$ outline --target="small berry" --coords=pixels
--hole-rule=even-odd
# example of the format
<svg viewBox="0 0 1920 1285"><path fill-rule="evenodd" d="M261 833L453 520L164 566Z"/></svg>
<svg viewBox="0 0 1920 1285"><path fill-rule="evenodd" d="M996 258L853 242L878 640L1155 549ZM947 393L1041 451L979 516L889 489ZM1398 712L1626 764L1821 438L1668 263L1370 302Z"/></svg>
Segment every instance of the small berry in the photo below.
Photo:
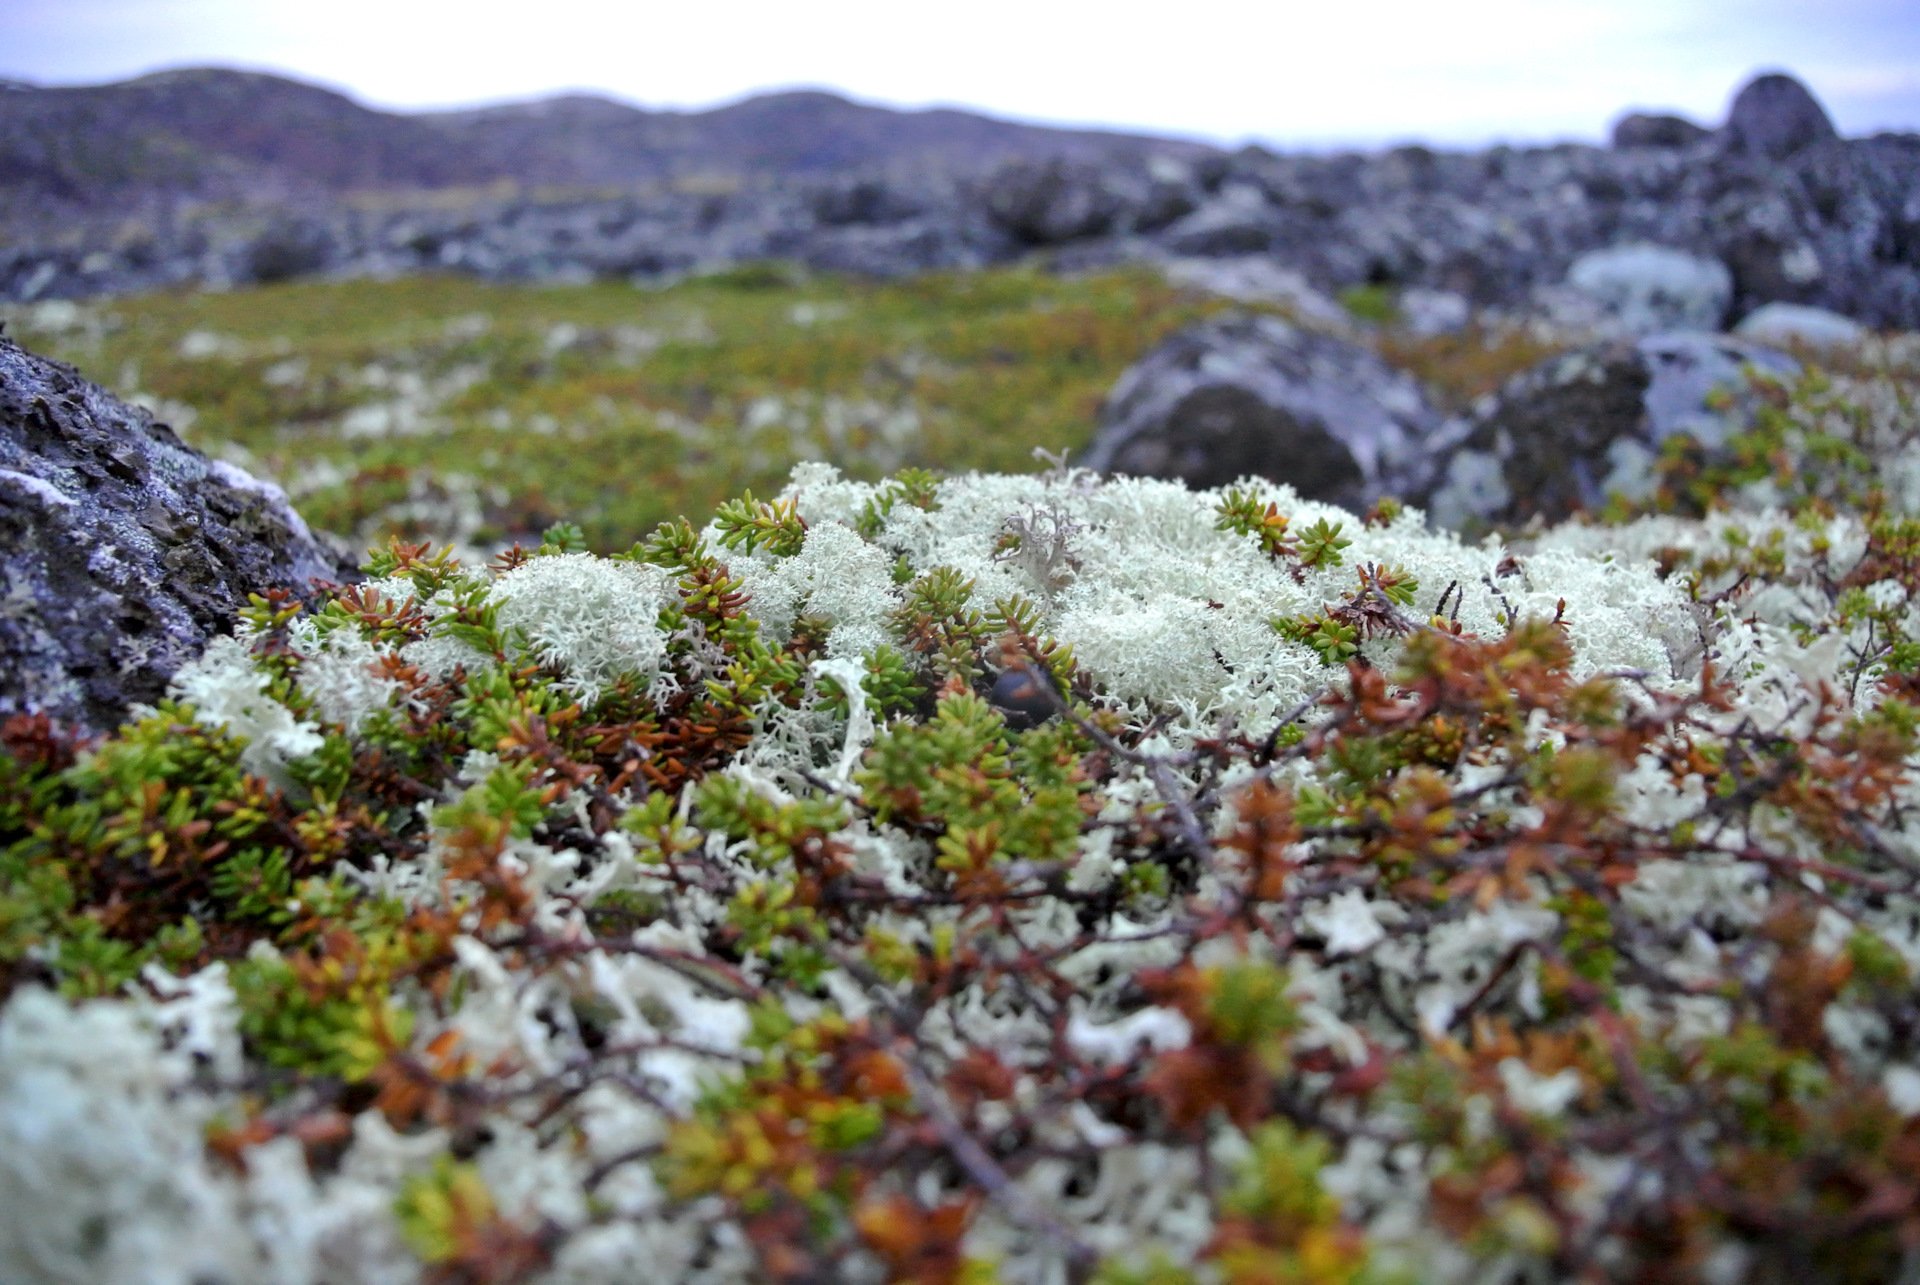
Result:
<svg viewBox="0 0 1920 1285"><path fill-rule="evenodd" d="M1018 727L1032 726L1044 721L1059 709L1059 698L1049 678L1033 667L1022 664L1004 671L995 682L990 697L992 703L1006 714L1011 725Z"/></svg>

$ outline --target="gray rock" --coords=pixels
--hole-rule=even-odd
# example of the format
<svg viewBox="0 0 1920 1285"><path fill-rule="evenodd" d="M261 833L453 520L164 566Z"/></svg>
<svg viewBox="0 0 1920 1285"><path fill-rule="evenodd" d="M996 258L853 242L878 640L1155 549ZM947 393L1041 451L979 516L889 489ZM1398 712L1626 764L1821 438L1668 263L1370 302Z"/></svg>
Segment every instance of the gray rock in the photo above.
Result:
<svg viewBox="0 0 1920 1285"><path fill-rule="evenodd" d="M1164 165L1150 165L1143 188L1130 203L1130 220L1134 230L1143 233L1159 232L1197 209L1202 197L1197 178L1189 166L1171 163Z"/></svg>
<svg viewBox="0 0 1920 1285"><path fill-rule="evenodd" d="M1262 190L1249 184L1229 183L1187 215L1171 223L1163 232L1162 241L1176 255L1207 257L1239 256L1266 252L1274 245L1277 230L1273 214Z"/></svg>
<svg viewBox="0 0 1920 1285"><path fill-rule="evenodd" d="M1817 142L1783 164L1786 193L1805 240L1821 263L1820 280L1804 295L1755 296L1753 303L1780 301L1813 303L1880 327L1914 329L1914 301L1920 298L1920 149L1920 136L1881 135L1868 140Z"/></svg>
<svg viewBox="0 0 1920 1285"><path fill-rule="evenodd" d="M1720 330L1732 297L1732 276L1721 262L1649 243L1633 243L1590 252L1575 260L1568 274L1567 283L1597 304L1605 317L1626 334L1638 336L1670 330Z"/></svg>
<svg viewBox="0 0 1920 1285"><path fill-rule="evenodd" d="M1733 151L1773 160L1783 159L1811 145L1836 139L1839 135L1823 107L1800 81L1784 73L1767 73L1752 80L1736 94L1723 129L1726 142Z"/></svg>
<svg viewBox="0 0 1920 1285"><path fill-rule="evenodd" d="M327 267L335 253L334 238L326 223L312 218L283 216L273 220L244 246L234 276L239 281L261 284L273 283L315 274Z"/></svg>
<svg viewBox="0 0 1920 1285"><path fill-rule="evenodd" d="M133 702L153 702L163 695L170 675L231 625L248 594L278 587L305 593L313 580L344 580L354 573L353 559L310 532L278 488L188 448L164 425L84 379L73 368L37 357L0 337L0 542L8 550L0 580L0 713L39 712L93 733L112 729Z"/></svg>
<svg viewBox="0 0 1920 1285"><path fill-rule="evenodd" d="M1732 273L1736 309L1750 308L1766 302L1812 302L1828 294L1828 266L1821 253L1812 221L1802 214L1790 194L1783 192L1757 193L1734 190L1713 203L1709 211L1713 251Z"/></svg>
<svg viewBox="0 0 1920 1285"><path fill-rule="evenodd" d="M1231 313L1189 327L1170 337L1123 374L1102 408L1099 431L1081 463L1096 470L1177 479L1197 488L1221 485L1250 474L1290 484L1307 497L1363 510L1384 495L1412 491L1423 481L1412 473L1420 456L1418 445L1438 421L1418 385L1354 343L1295 327L1273 316Z"/></svg>
<svg viewBox="0 0 1920 1285"><path fill-rule="evenodd" d="M989 220L1022 243L1031 246L1049 246L1081 238L1101 235L1115 228L1122 210L1122 200L1100 169L1086 164L1055 161L1010 163L991 175L982 186L982 202Z"/></svg>
<svg viewBox="0 0 1920 1285"><path fill-rule="evenodd" d="M1593 346L1556 357L1523 374L1439 431L1433 445L1442 462L1436 486L1419 499L1435 526L1460 529L1519 524L1538 517L1550 523L1603 504L1611 493L1634 499L1650 496L1657 481L1654 466L1665 440L1686 433L1710 454L1751 424L1759 403L1749 369L1786 379L1797 373L1799 364L1779 352L1722 335L1671 333Z"/></svg>
<svg viewBox="0 0 1920 1285"><path fill-rule="evenodd" d="M1678 150L1690 147L1708 137L1711 131L1681 116L1664 113L1629 113L1618 120L1611 130L1610 145L1617 150L1643 149L1648 150Z"/></svg>
<svg viewBox="0 0 1920 1285"><path fill-rule="evenodd" d="M890 278L931 271L981 268L993 257L977 240L941 220L910 219L880 226L854 225L832 229L832 234L811 237L794 257L811 269L874 278Z"/></svg>
<svg viewBox="0 0 1920 1285"><path fill-rule="evenodd" d="M1394 325L1398 330L1416 337L1433 337L1457 332L1466 328L1472 319L1472 307L1466 298L1454 292L1413 288L1400 292L1394 299L1396 315Z"/></svg>
<svg viewBox="0 0 1920 1285"><path fill-rule="evenodd" d="M1248 304L1276 304L1293 316L1323 330L1338 330L1352 325L1352 318L1346 309L1311 285L1304 276L1268 256L1252 255L1221 258L1181 257L1166 260L1160 268L1171 283Z"/></svg>
<svg viewBox="0 0 1920 1285"><path fill-rule="evenodd" d="M825 186L814 195L812 203L814 216L823 225L831 227L896 223L921 213L921 202L895 185L869 175L847 181Z"/></svg>
<svg viewBox="0 0 1920 1285"><path fill-rule="evenodd" d="M1737 337L1756 343L1775 346L1799 344L1815 347L1843 347L1855 344L1867 336L1868 330L1852 319L1826 309L1785 303L1768 303L1748 314L1734 328L1733 332Z"/></svg>

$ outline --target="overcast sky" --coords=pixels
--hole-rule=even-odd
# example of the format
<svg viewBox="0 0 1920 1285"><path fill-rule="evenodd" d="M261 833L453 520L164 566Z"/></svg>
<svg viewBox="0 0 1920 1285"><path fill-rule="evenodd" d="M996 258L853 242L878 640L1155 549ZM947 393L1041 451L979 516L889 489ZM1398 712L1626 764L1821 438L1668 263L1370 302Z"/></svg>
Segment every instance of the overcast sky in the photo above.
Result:
<svg viewBox="0 0 1920 1285"><path fill-rule="evenodd" d="M703 108L776 87L826 87L865 101L905 106L956 105L1041 122L1097 124L1235 142L1251 139L1293 146L1416 140L1445 144L1598 137L1624 108L1670 108L1714 125L1737 86L1756 71L1788 68L1810 85L1845 134L1920 129L1920 0L1192 0L1155 4L985 0L936 7L903 0L330 0L0 0L0 76L47 84L98 83L169 67L215 64L276 71L328 85L381 108L467 105L585 89L651 107Z"/></svg>

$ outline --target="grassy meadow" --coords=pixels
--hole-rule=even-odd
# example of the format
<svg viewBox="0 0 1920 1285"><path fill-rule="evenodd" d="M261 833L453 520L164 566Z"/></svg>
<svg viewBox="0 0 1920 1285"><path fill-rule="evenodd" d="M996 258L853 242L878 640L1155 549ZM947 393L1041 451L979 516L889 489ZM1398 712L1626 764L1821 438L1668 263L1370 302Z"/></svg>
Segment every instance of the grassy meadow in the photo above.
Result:
<svg viewBox="0 0 1920 1285"><path fill-rule="evenodd" d="M68 362L122 396L151 407L192 445L282 483L312 524L370 546L395 535L482 547L535 535L558 519L577 522L596 551L623 550L670 516L702 515L743 490L774 491L797 460L827 460L868 481L905 467L1018 472L1035 468L1034 449L1075 452L1089 442L1100 402L1122 371L1173 330L1234 304L1171 284L1144 268L1065 277L1026 267L869 283L756 264L653 289L619 283L561 286L500 285L452 277L293 283L227 293L171 293L91 302L20 305L1 315L26 348ZM1538 345L1467 334L1427 343L1383 336L1384 355L1462 399L1541 355Z"/></svg>
<svg viewBox="0 0 1920 1285"><path fill-rule="evenodd" d="M447 277L289 284L231 293L180 293L18 309L8 328L28 349L70 362L119 394L151 407L191 444L282 482L314 525L372 543L392 534L485 544L534 534L560 518L579 523L596 550L624 549L670 516L704 513L744 489L776 490L796 460L826 460L870 480L907 466L1025 472L1036 448L1074 451L1088 442L1099 402L1121 371L1167 333L1224 305L1137 271L1074 279L1016 270L868 284L753 266L649 291L624 284L515 287Z"/></svg>

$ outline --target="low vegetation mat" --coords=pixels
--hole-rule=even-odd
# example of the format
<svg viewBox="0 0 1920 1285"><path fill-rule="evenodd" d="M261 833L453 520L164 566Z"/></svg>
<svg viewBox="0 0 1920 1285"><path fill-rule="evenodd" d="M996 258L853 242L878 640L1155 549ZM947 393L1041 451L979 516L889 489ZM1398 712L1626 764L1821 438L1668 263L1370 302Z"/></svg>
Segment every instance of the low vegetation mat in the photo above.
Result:
<svg viewBox="0 0 1920 1285"><path fill-rule="evenodd" d="M9 330L31 349L78 365L155 410L195 446L281 483L311 524L374 547L389 538L457 540L472 550L528 540L561 519L580 526L595 551L622 550L667 519L706 512L742 490L776 491L796 462L825 459L870 482L903 468L1027 470L1036 447L1060 453L1086 446L1100 401L1123 370L1169 332L1226 305L1140 269L1073 278L1014 269L878 283L811 275L772 264L749 265L651 290L618 283L582 286L492 285L454 277L291 284L225 294L177 293L82 304L58 301L19 309Z"/></svg>
<svg viewBox="0 0 1920 1285"><path fill-rule="evenodd" d="M92 744L25 716L0 732L0 1257L19 1280L1086 1281L1887 1280L1912 1270L1920 1212L1920 848L1912 775L1920 733L1920 523L1877 499L1630 521L1468 545L1391 506L1355 516L1256 481L1210 493L1071 471L856 479L814 463L766 498L744 494L602 557L570 523L484 563L396 540L317 606L264 597L153 708Z"/></svg>
<svg viewBox="0 0 1920 1285"><path fill-rule="evenodd" d="M0 1277L28 1281L1093 1281L1097 1282L1874 1281L1920 1277L1920 798L1920 422L1912 341L1877 343L1762 393L1755 423L1713 455L1672 440L1650 496L1585 523L1466 542L1392 502L1354 515L1256 479L1208 492L1030 462L1084 445L1105 389L1163 334L1221 305L1135 272L1066 278L1019 270L862 285L754 265L652 291L407 279L29 307L10 320L25 341L142 393L193 443L282 480L311 519L373 545L360 579L309 602L264 596L151 707L95 741L31 715L0 722ZM1381 348L1458 402L1544 352L1541 341L1473 330L1426 341L1383 331Z"/></svg>

